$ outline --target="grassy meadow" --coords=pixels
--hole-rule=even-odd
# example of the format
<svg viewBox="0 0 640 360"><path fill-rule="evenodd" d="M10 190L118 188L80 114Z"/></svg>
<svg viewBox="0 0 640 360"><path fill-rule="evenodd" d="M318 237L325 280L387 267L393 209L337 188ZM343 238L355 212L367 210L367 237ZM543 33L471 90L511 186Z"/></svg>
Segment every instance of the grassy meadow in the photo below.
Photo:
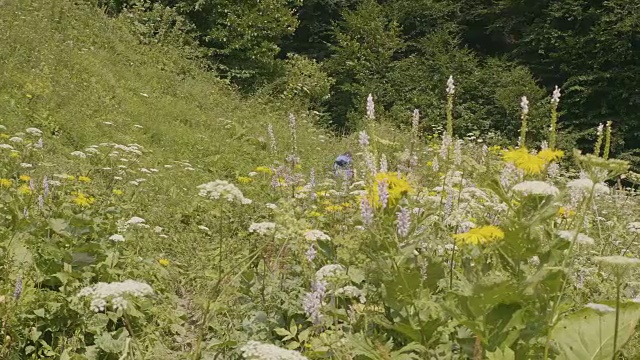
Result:
<svg viewBox="0 0 640 360"><path fill-rule="evenodd" d="M374 98L361 105L368 110L361 133L339 138L315 126L313 114L264 98L243 98L196 60L185 59L186 49L141 44L124 18L111 19L84 1L0 1L0 297L0 359L349 359L394 360L417 359L614 359L640 359L640 270L640 206L633 186L640 176L629 171L628 162L609 158L611 126L603 123L591 154L556 149L555 130L563 95L556 93L548 105L550 131L544 143L527 142L528 101L524 98L514 123L521 124L521 142L505 149L455 132L456 79L442 85L443 131L424 133L419 112L407 115L414 126L401 132L376 117ZM352 155L351 167L333 169L334 159L348 150Z"/></svg>

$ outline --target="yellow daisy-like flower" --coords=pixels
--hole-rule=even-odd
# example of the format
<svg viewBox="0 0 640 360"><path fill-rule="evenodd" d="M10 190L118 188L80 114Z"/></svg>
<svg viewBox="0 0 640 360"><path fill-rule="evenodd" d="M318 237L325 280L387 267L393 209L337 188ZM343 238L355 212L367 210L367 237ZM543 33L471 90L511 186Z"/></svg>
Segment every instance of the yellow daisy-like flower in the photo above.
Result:
<svg viewBox="0 0 640 360"><path fill-rule="evenodd" d="M545 160L529 153L526 148L520 148L513 150L508 150L503 153L503 160L506 162L512 163L518 168L522 170L528 174L537 174L541 173L547 163Z"/></svg>
<svg viewBox="0 0 640 360"><path fill-rule="evenodd" d="M2 139L6 139L10 138L10 135L5 133L0 133L0 138Z"/></svg>
<svg viewBox="0 0 640 360"><path fill-rule="evenodd" d="M545 149L540 151L536 156L542 159L546 162L549 163L558 160L564 156L564 152L560 150Z"/></svg>
<svg viewBox="0 0 640 360"><path fill-rule="evenodd" d="M76 179L75 177L71 175L67 175L65 178L66 180L73 181Z"/></svg>
<svg viewBox="0 0 640 360"><path fill-rule="evenodd" d="M22 185L17 189L18 193L24 195L28 195L32 193L32 191L28 185Z"/></svg>
<svg viewBox="0 0 640 360"><path fill-rule="evenodd" d="M78 176L77 180L81 182L87 183L91 182L91 179L89 177L85 176Z"/></svg>
<svg viewBox="0 0 640 360"><path fill-rule="evenodd" d="M114 195L118 195L118 196L123 194L123 191L118 189L113 189L112 192Z"/></svg>
<svg viewBox="0 0 640 360"><path fill-rule="evenodd" d="M237 181L242 184L247 184L252 182L253 180L253 179L249 177L239 176L238 178L237 176Z"/></svg>
<svg viewBox="0 0 640 360"><path fill-rule="evenodd" d="M164 258L160 258L158 261L159 264L165 267L167 267L170 263L170 261L168 259Z"/></svg>
<svg viewBox="0 0 640 360"><path fill-rule="evenodd" d="M271 175L273 174L273 172L269 167L261 166L260 166L255 169L256 172Z"/></svg>
<svg viewBox="0 0 640 360"><path fill-rule="evenodd" d="M1 178L0 181L0 187L8 188L12 186L13 182L12 180L4 178Z"/></svg>
<svg viewBox="0 0 640 360"><path fill-rule="evenodd" d="M433 166L433 162L431 161L429 161L425 164L430 167Z"/></svg>
<svg viewBox="0 0 640 360"><path fill-rule="evenodd" d="M399 178L397 172L390 172L386 173L377 173L373 182L368 190L367 197L372 204L377 208L381 206L382 204L379 197L379 188L378 183L381 182L386 181L388 190L388 204L393 207L403 196L409 193L413 190L409 183L402 174Z"/></svg>
<svg viewBox="0 0 640 360"><path fill-rule="evenodd" d="M454 234L453 237L454 239L463 243L464 244L472 244L474 245L487 243L504 239L505 234L501 229L493 225L489 225L471 229L467 232L459 234Z"/></svg>
<svg viewBox="0 0 640 360"><path fill-rule="evenodd" d="M88 207L94 203L95 199L92 197L87 195L80 192L75 192L74 194L76 195L73 201L75 204L81 207Z"/></svg>
<svg viewBox="0 0 640 360"><path fill-rule="evenodd" d="M18 158L20 155L21 154L17 151L13 150L10 153L10 158Z"/></svg>
<svg viewBox="0 0 640 360"><path fill-rule="evenodd" d="M29 175L21 175L19 178L21 181L28 182L32 179L31 178Z"/></svg>
<svg viewBox="0 0 640 360"><path fill-rule="evenodd" d="M323 215L319 212L315 211L311 211L308 215L311 217L320 217Z"/></svg>

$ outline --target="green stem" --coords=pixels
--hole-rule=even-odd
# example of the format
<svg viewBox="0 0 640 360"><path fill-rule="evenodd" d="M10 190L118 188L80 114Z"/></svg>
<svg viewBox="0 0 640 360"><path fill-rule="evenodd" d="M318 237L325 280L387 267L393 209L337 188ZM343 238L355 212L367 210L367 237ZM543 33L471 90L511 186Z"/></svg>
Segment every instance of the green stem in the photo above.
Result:
<svg viewBox="0 0 640 360"><path fill-rule="evenodd" d="M620 297L621 287L622 284L620 279L617 279L616 290L616 309L615 324L613 344L613 351L612 360L616 360L617 348L617 343L619 328L620 301Z"/></svg>

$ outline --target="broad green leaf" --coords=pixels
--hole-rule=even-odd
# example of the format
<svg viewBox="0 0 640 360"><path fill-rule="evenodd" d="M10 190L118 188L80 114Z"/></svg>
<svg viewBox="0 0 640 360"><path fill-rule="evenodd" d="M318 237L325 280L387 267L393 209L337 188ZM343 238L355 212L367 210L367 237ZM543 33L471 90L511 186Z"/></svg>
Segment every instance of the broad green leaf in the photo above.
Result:
<svg viewBox="0 0 640 360"><path fill-rule="evenodd" d="M551 337L560 355L556 360L610 360L614 354L613 344L614 340L615 312L600 314L590 309L585 308L569 316L558 323L551 333ZM620 310L617 346L616 350L620 350L631 338L640 319L640 304L622 304Z"/></svg>
<svg viewBox="0 0 640 360"><path fill-rule="evenodd" d="M62 236L66 236L70 234L67 230L69 224L67 220L57 218L59 219L50 219L49 222L49 226L51 230L58 234Z"/></svg>
<svg viewBox="0 0 640 360"><path fill-rule="evenodd" d="M292 319L290 323L289 330L289 331L293 337L294 336L297 334L297 327L296 323L294 319Z"/></svg>
<svg viewBox="0 0 640 360"><path fill-rule="evenodd" d="M283 336L289 336L291 335L289 331L283 328L277 328L274 330L278 335Z"/></svg>
<svg viewBox="0 0 640 360"><path fill-rule="evenodd" d="M487 352L486 355L487 360L516 360L514 351L507 347L508 348L502 349L496 349L496 351L492 352Z"/></svg>
<svg viewBox="0 0 640 360"><path fill-rule="evenodd" d="M99 348L108 353L112 353L117 354L122 352L124 348L125 342L126 337L127 337L126 333L121 333L119 334L116 332L114 337L109 333L106 332L95 338L95 343Z"/></svg>

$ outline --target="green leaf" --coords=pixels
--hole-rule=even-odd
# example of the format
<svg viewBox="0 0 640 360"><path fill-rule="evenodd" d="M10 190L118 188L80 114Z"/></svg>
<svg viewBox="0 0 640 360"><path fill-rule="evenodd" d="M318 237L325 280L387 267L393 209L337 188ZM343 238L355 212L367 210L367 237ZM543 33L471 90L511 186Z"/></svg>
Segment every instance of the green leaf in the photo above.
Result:
<svg viewBox="0 0 640 360"><path fill-rule="evenodd" d="M296 349L300 347L300 343L296 341L295 341L288 343L286 346L287 349L291 350Z"/></svg>
<svg viewBox="0 0 640 360"><path fill-rule="evenodd" d="M69 223L64 219L51 219L48 221L50 229L57 234L63 236L67 236L70 234L67 230Z"/></svg>
<svg viewBox="0 0 640 360"><path fill-rule="evenodd" d="M357 284L358 284L365 280L364 270L357 268L349 268L348 272L348 276L349 276L351 281Z"/></svg>
<svg viewBox="0 0 640 360"><path fill-rule="evenodd" d="M560 355L556 360L571 360L575 359L588 360L607 360L612 358L614 354L613 344L614 340L615 312L600 314L590 309L585 308L560 321L551 332L551 338L555 344ZM640 317L640 304L622 304L620 310L617 347L616 351L621 349L624 345L633 336Z"/></svg>
<svg viewBox="0 0 640 360"><path fill-rule="evenodd" d="M292 336L295 336L297 333L297 327L296 323L294 319L292 319L290 323L290 325L289 330Z"/></svg>
<svg viewBox="0 0 640 360"><path fill-rule="evenodd" d="M95 338L95 343L99 348L108 353L112 353L116 354L121 352L124 348L125 342L126 337L127 337L126 333L120 332L120 334L117 332L115 333L116 337L115 338L109 333L106 332Z"/></svg>
<svg viewBox="0 0 640 360"><path fill-rule="evenodd" d="M500 349L496 349L496 351L492 352L487 352L486 355L487 360L516 360L514 351L507 347L504 350Z"/></svg>
<svg viewBox="0 0 640 360"><path fill-rule="evenodd" d="M45 309L41 308L34 310L34 314L35 314L40 317L44 318L45 316Z"/></svg>
<svg viewBox="0 0 640 360"><path fill-rule="evenodd" d="M277 328L274 330L278 335L283 336L291 336L291 333L287 330L283 328Z"/></svg>

